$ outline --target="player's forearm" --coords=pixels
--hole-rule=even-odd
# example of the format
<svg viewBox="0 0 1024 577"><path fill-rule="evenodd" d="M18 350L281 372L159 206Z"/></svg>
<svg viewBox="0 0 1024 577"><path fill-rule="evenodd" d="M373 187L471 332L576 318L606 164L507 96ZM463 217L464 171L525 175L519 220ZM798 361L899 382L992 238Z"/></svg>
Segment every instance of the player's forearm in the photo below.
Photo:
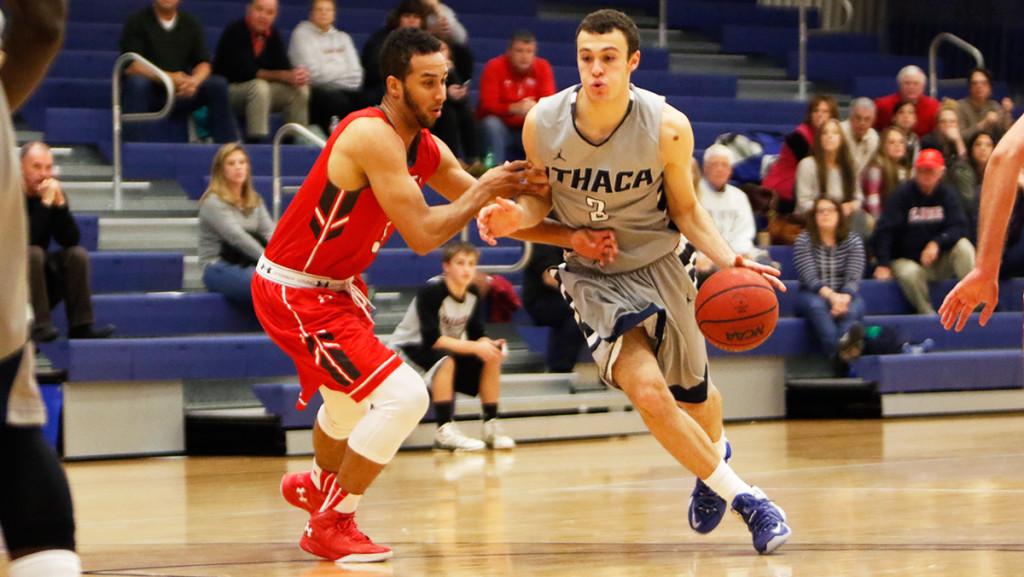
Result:
<svg viewBox="0 0 1024 577"><path fill-rule="evenodd" d="M998 276L1006 233L1016 195L1018 173L1015 162L1010 155L994 153L990 159L985 172L981 194L978 234L979 243L975 267L990 277Z"/></svg>
<svg viewBox="0 0 1024 577"><path fill-rule="evenodd" d="M575 230L563 224L552 219L544 219L532 227L520 230L510 236L519 240L556 246L567 249L572 249L572 236Z"/></svg>
<svg viewBox="0 0 1024 577"><path fill-rule="evenodd" d="M27 98L41 80L61 45L64 33L66 16L66 4L64 0L8 0L6 4L8 20L4 49L7 54L7 63L0 71L0 75L11 111L17 109Z"/></svg>
<svg viewBox="0 0 1024 577"><path fill-rule="evenodd" d="M693 209L681 214L673 214L672 219L686 239L720 268L733 266L736 254L717 230L709 214L700 205L695 205Z"/></svg>
<svg viewBox="0 0 1024 577"><path fill-rule="evenodd" d="M400 231L410 247L419 255L424 255L437 248L450 239L469 223L479 210L491 200L491 195L481 188L474 185L455 201L451 203L430 207L421 222L415 223L413 231Z"/></svg>
<svg viewBox="0 0 1024 577"><path fill-rule="evenodd" d="M475 341L471 341L445 336L440 336L434 344L432 348L460 355L470 355L474 354Z"/></svg>

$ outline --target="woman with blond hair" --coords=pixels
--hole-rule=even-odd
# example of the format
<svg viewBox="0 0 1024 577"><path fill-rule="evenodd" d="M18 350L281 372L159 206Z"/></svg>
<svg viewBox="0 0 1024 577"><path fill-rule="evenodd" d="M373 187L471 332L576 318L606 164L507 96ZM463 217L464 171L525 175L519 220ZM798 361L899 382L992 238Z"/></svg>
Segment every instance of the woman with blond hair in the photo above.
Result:
<svg viewBox="0 0 1024 577"><path fill-rule="evenodd" d="M880 145L875 155L865 168L862 174L862 189L865 200L865 210L876 219L881 215L885 202L889 195L893 191L903 182L909 178L910 172L906 166L905 159L908 153L907 138L902 129L891 125L882 131L880 138Z"/></svg>
<svg viewBox="0 0 1024 577"><path fill-rule="evenodd" d="M214 157L209 185L199 202L199 237L198 254L203 283L209 291L221 293L232 302L252 309L250 286L256 263L273 231L274 225L262 199L253 187L249 157L243 147L236 142L221 147Z"/></svg>

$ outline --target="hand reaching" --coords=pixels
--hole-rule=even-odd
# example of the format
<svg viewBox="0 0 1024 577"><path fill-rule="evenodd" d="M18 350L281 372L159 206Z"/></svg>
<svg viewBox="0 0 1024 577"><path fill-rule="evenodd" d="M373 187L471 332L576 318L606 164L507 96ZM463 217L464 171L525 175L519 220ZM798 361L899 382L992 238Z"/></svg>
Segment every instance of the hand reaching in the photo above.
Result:
<svg viewBox="0 0 1024 577"><path fill-rule="evenodd" d="M509 199L498 197L496 201L480 210L477 217L477 225L480 238L492 246L496 245L498 238L508 236L519 230L523 214L519 205Z"/></svg>
<svg viewBox="0 0 1024 577"><path fill-rule="evenodd" d="M947 330L954 326L957 332L961 332L968 320L971 313L981 304L985 305L979 319L979 325L985 326L994 312L998 299L998 278L982 274L976 268L960 281L946 296L939 310L942 325Z"/></svg>
<svg viewBox="0 0 1024 577"><path fill-rule="evenodd" d="M737 255L733 266L748 268L760 274L777 290L784 292L788 291L786 287L779 278L781 274L779 270L773 267L761 264L741 256Z"/></svg>
<svg viewBox="0 0 1024 577"><path fill-rule="evenodd" d="M588 259L595 260L602 266L612 263L618 255L618 247L614 232L609 229L600 230L578 229L572 233L572 249L576 254Z"/></svg>

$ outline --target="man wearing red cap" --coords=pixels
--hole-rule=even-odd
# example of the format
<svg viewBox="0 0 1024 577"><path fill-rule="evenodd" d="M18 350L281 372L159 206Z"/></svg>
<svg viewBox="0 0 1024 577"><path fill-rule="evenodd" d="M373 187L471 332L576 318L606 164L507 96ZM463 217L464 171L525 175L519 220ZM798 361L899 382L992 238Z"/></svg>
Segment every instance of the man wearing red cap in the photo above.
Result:
<svg viewBox="0 0 1024 577"><path fill-rule="evenodd" d="M961 280L974 267L975 253L974 247L966 237L968 224L954 190L941 182L945 172L945 163L941 153L933 148L921 151L914 165L914 177L897 188L887 200L872 239L878 264L873 277L880 280L897 279L906 298L920 314L937 314L929 298L928 282L944 280L953 276Z"/></svg>

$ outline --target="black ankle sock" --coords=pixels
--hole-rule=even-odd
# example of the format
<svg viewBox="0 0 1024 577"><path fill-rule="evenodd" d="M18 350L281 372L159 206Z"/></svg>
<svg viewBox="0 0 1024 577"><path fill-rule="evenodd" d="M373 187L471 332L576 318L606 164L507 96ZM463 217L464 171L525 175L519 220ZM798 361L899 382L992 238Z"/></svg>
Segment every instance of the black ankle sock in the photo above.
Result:
<svg viewBox="0 0 1024 577"><path fill-rule="evenodd" d="M439 426L447 423L453 421L454 417L454 401L446 401L444 402L435 402L434 404L436 421Z"/></svg>
<svg viewBox="0 0 1024 577"><path fill-rule="evenodd" d="M483 415L484 421L492 420L498 417L498 403L486 403L482 405Z"/></svg>

